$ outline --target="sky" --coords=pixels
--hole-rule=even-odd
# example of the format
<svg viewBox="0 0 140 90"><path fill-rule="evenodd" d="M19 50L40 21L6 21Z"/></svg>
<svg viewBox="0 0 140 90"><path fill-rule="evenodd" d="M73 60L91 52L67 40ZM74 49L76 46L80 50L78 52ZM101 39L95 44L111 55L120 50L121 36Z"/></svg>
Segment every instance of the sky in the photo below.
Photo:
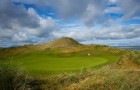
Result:
<svg viewBox="0 0 140 90"><path fill-rule="evenodd" d="M113 46L140 46L140 0L0 0L0 47L7 47L20 46L28 44L35 44L44 43L63 37L69 37L73 38L79 42L85 44L101 44Z"/></svg>

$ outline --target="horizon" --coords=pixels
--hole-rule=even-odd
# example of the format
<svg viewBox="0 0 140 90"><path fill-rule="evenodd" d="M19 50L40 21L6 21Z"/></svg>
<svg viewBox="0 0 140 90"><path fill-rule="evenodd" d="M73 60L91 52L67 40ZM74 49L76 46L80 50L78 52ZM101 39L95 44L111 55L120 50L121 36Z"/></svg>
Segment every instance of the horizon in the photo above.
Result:
<svg viewBox="0 0 140 90"><path fill-rule="evenodd" d="M0 3L0 47L6 47L21 46L31 44L39 44L48 42L64 37L70 37L83 44L95 44L113 46L140 46L140 42L138 42L140 39L140 5L139 7L140 1L138 0L83 0L29 0L31 1L25 0L2 0Z"/></svg>
<svg viewBox="0 0 140 90"><path fill-rule="evenodd" d="M37 45L42 44L46 44L50 42L52 42L56 40L59 40L65 38L63 39L70 38L83 45L104 45L106 44L94 44L90 43L86 44L88 43L83 43L79 42L74 39L70 37L62 37L48 42L47 42L36 44L28 44L20 45L18 46L18 45L7 47L0 47L1 48L13 48L20 47L21 46L22 47L30 45ZM140 46L127 46L123 45L125 46L121 45L123 46L110 45L106 45L107 46L119 48L125 48L129 49L129 47L131 47L133 51L133 48L135 51L135 47L140 47ZM136 48L136 50L137 50L137 49ZM138 50L139 50L139 49L138 48Z"/></svg>

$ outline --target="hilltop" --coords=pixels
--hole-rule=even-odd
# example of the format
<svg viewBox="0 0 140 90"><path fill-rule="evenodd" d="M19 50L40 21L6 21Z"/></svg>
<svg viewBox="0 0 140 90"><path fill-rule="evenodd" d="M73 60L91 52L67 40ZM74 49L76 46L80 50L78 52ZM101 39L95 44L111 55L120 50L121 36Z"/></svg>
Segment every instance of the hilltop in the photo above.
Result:
<svg viewBox="0 0 140 90"><path fill-rule="evenodd" d="M72 38L67 37L63 37L63 38L56 39L56 40L41 44L36 44L34 45L32 44L21 46L9 48L0 48L0 57L4 57L11 56L18 54L27 53L35 51L43 51L47 49L53 49L64 48L75 47L82 46L82 44L81 44Z"/></svg>
<svg viewBox="0 0 140 90"><path fill-rule="evenodd" d="M72 38L66 37L62 37L64 38L60 38L56 40L43 44L34 45L31 47L39 48L37 49L44 50L50 48L64 48L71 47L80 46L81 44Z"/></svg>

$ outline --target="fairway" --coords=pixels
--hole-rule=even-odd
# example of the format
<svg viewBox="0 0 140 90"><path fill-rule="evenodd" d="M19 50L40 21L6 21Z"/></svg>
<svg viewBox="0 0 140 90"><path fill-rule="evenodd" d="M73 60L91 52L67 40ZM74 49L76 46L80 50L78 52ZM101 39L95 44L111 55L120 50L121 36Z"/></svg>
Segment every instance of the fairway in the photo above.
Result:
<svg viewBox="0 0 140 90"><path fill-rule="evenodd" d="M107 62L108 62L108 60L104 58L95 57L91 56L90 58L90 56L78 57L79 56L75 57L59 57L53 56L55 57L44 56L44 55L41 57L36 56L32 57L30 54L30 56L22 57L23 58L19 57L13 59L15 60L12 60L12 63L20 65L23 67L32 74L36 75L40 73L41 74L52 74L64 72L73 71L79 71L83 68L91 68L98 65L103 64Z"/></svg>

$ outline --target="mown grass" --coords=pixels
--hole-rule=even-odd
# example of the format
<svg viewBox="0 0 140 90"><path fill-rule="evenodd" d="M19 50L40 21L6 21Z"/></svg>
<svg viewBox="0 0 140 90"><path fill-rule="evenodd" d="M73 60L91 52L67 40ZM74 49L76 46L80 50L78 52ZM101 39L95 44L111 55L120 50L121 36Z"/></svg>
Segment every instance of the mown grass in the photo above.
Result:
<svg viewBox="0 0 140 90"><path fill-rule="evenodd" d="M33 56L29 55L31 56L21 57L21 56L17 58L15 58L11 61L16 64L20 64L24 67L31 73L32 73L32 75L36 74L40 74L40 75L44 73L45 75L45 73L50 74L60 73L64 72L79 71L83 68L91 68L98 65L105 63L109 62L108 61L108 59L96 57L90 57L86 56L82 57L55 57L43 56L45 57L41 56L40 57L36 56Z"/></svg>
<svg viewBox="0 0 140 90"><path fill-rule="evenodd" d="M139 53L137 54L128 54L121 56L118 62L111 64L109 64L101 68L93 69L84 68L79 72L81 73L64 73L58 74L54 76L47 76L44 78L37 79L33 78L31 79L23 77L21 76L25 76L25 74L24 73L20 73L17 68L13 67L13 63L12 66L6 63L6 67L2 65L1 71L4 71L1 73L1 81L0 86L4 85L1 83L3 83L5 84L2 90L28 90L26 89L35 90L139 90L140 86L140 64L138 63L140 54ZM124 65L128 63L126 62L131 62L134 66L135 64L135 68L129 67L126 65ZM16 87L18 86L16 85L20 85L19 88ZM14 89L11 87L18 88L16 89ZM7 85L13 85L10 87ZM19 78L19 76L22 77L23 78ZM16 81L16 82L17 83L12 83ZM2 77L3 75L5 78ZM23 80L23 83L19 83L22 82ZM29 82L26 84L24 83ZM19 81L21 82L17 82L17 81ZM131 57L131 61L130 59ZM121 61L121 65L120 63ZM9 77L10 75L10 79ZM24 89L23 87L24 85Z"/></svg>
<svg viewBox="0 0 140 90"><path fill-rule="evenodd" d="M79 73L82 68L89 68L100 67L106 64L115 62L118 60L119 56L120 53L113 53L108 50L108 47L104 46L106 47L88 46L81 46L79 47L63 48L51 49L47 49L43 51L33 51L28 53L24 53L16 54L16 55L12 57L12 62L16 64L19 64L26 68L29 73L34 76L39 76L43 77L49 75L53 75L61 73L70 72L74 72ZM90 55L90 56L88 55L89 53Z"/></svg>

